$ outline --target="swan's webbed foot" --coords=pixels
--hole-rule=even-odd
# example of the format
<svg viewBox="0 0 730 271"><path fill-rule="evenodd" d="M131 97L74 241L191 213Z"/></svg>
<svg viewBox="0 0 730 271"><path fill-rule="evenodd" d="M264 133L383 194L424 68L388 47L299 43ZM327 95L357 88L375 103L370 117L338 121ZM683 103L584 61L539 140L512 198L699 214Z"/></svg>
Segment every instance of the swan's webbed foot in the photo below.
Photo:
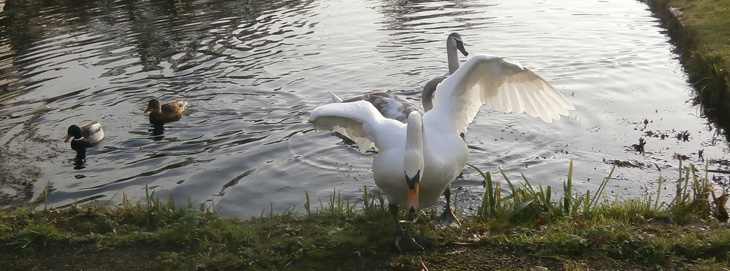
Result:
<svg viewBox="0 0 730 271"><path fill-rule="evenodd" d="M415 235L411 235L404 231L400 231L397 238L396 243L396 247L402 252L419 251L423 251L426 247L430 246L431 243L429 239L424 237Z"/></svg>
<svg viewBox="0 0 730 271"><path fill-rule="evenodd" d="M434 223L438 228L448 228L446 227L460 228L461 224L452 211L450 206L448 205L447 205L442 213L439 217Z"/></svg>
<svg viewBox="0 0 730 271"><path fill-rule="evenodd" d="M427 238L421 236L413 235L408 234L401 226L398 217L398 210L399 208L397 204L389 204L389 209L394 219L396 229L398 236L395 244L398 249L402 252L417 251L421 251L425 250L425 247L431 247L431 241Z"/></svg>
<svg viewBox="0 0 730 271"><path fill-rule="evenodd" d="M444 191L443 194L446 200L446 204L442 213L439 217L434 223L438 228L444 228L449 227L460 228L461 224L455 216L451 208L450 199L450 188L447 187Z"/></svg>

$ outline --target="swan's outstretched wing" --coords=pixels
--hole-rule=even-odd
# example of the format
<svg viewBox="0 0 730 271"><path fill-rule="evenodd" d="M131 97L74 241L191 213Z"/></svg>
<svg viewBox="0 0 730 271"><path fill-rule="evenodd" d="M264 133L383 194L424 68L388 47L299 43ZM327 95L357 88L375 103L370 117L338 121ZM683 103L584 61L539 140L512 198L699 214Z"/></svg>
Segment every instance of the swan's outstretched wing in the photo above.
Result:
<svg viewBox="0 0 730 271"><path fill-rule="evenodd" d="M357 102L336 103L332 103L320 106L314 109L310 115L309 122L313 124L316 129L321 129L338 132L346 136L357 143L361 151L365 152L369 149L374 146L378 149L384 149L395 143L394 139L405 138L405 124L394 120L383 117L379 111L370 103L366 101L355 101Z"/></svg>
<svg viewBox="0 0 730 271"><path fill-rule="evenodd" d="M446 79L438 86L434 103L434 112L427 112L425 118L429 115L438 115L453 120L458 132L466 132L466 127L474 118L481 105L485 104L494 109L506 112L525 113L531 116L540 118L544 121L549 123L563 115L567 115L574 107L561 93L545 80L531 71L523 67L514 59L483 55L478 55L471 58L453 74Z"/></svg>

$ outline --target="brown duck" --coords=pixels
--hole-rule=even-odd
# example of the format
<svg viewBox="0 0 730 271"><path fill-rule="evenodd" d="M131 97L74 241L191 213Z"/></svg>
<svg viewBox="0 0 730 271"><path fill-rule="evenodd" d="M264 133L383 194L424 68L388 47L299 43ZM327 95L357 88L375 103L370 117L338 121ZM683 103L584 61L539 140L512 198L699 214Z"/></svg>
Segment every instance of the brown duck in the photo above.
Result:
<svg viewBox="0 0 730 271"><path fill-rule="evenodd" d="M162 124L168 122L176 121L180 119L185 111L185 107L188 103L184 101L174 101L162 104L156 99L152 99L154 100L149 101L148 106L144 113L150 112L149 117L150 123L155 124Z"/></svg>

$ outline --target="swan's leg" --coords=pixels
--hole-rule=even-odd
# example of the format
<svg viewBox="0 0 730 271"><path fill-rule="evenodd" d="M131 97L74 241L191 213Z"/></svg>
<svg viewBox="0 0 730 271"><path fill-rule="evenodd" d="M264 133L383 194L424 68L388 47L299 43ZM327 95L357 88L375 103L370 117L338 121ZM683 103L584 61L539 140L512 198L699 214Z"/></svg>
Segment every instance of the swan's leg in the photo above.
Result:
<svg viewBox="0 0 730 271"><path fill-rule="evenodd" d="M459 228L461 225L457 218L455 216L451 208L450 199L450 187L448 187L444 190L443 194L446 199L446 204L442 213L439 217L435 222L436 226L443 228L448 227L452 227Z"/></svg>
<svg viewBox="0 0 730 271"><path fill-rule="evenodd" d="M424 250L424 248L418 241L424 242L423 238L417 236L413 236L407 233L401 226L398 218L398 214L399 206L396 204L389 204L389 210L394 218L397 232L398 236L396 242L396 247L402 252L413 251L417 251Z"/></svg>

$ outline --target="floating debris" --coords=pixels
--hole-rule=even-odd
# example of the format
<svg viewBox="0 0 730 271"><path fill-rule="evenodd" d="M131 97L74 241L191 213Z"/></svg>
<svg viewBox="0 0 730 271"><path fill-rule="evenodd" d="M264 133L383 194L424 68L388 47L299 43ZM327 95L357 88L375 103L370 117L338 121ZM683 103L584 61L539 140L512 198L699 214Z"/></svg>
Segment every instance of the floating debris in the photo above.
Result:
<svg viewBox="0 0 730 271"><path fill-rule="evenodd" d="M690 137L690 135L689 131L685 130L685 131L677 133L675 137L679 140L682 140L684 142L688 142Z"/></svg>
<svg viewBox="0 0 730 271"><path fill-rule="evenodd" d="M639 138L639 144L634 144L631 146L635 149L634 150L639 152L643 154L645 152L645 148L646 142L643 138Z"/></svg>
<svg viewBox="0 0 730 271"><path fill-rule="evenodd" d="M698 152L698 157L700 161L704 162L704 149L700 150Z"/></svg>
<svg viewBox="0 0 730 271"><path fill-rule="evenodd" d="M688 160L689 158L689 156L683 154L675 153L673 156L674 159L681 160Z"/></svg>
<svg viewBox="0 0 730 271"><path fill-rule="evenodd" d="M633 168L637 168L641 169L648 168L651 166L649 164L645 164L637 161L620 160L616 159L610 160L605 160L604 158L604 163L614 165L618 167Z"/></svg>

